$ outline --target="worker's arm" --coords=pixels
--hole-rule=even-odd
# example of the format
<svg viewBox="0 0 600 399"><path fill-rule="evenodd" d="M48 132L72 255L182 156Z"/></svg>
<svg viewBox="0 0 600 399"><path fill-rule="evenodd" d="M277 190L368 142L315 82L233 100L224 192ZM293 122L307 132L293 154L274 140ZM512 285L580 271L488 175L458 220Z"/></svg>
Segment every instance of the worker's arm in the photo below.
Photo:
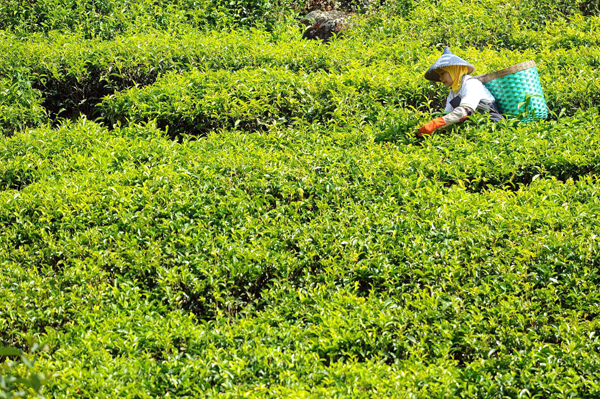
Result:
<svg viewBox="0 0 600 399"><path fill-rule="evenodd" d="M418 136L420 137L433 133L436 129L443 128L450 125L463 121L472 115L473 111L470 107L466 106L459 106L449 113L443 117L439 117L428 123L422 126L419 130Z"/></svg>

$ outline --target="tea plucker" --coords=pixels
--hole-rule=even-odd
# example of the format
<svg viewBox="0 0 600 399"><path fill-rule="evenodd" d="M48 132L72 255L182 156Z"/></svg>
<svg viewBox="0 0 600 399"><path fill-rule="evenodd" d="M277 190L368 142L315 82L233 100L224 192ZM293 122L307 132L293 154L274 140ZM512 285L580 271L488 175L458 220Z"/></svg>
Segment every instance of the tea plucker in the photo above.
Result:
<svg viewBox="0 0 600 399"><path fill-rule="evenodd" d="M425 78L434 82L440 82L451 89L447 99L445 109L446 115L435 119L421 127L417 135L421 137L432 133L436 130L465 120L476 111L490 114L490 120L498 121L503 118L496 104L495 99L488 89L477 79L470 76L476 67L452 53L446 46L443 53L425 74Z"/></svg>

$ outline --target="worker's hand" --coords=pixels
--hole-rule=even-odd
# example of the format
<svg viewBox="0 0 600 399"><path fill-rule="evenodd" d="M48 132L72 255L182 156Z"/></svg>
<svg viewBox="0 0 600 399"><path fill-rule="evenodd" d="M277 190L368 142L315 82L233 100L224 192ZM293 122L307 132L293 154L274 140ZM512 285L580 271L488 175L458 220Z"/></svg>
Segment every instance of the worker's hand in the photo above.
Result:
<svg viewBox="0 0 600 399"><path fill-rule="evenodd" d="M423 135L428 135L432 133L437 129L446 126L446 123L443 117L439 117L424 125L420 128L419 129L419 133L416 135L419 137L423 137Z"/></svg>

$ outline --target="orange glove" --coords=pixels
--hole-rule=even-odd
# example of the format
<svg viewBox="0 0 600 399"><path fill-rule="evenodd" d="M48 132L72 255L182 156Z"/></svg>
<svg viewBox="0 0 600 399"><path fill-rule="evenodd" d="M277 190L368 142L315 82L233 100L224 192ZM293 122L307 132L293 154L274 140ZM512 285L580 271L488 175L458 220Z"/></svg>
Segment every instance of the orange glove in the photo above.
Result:
<svg viewBox="0 0 600 399"><path fill-rule="evenodd" d="M424 125L420 128L419 127L419 132L417 136L421 137L426 134L428 135L432 133L437 129L446 126L446 123L443 117L439 117Z"/></svg>

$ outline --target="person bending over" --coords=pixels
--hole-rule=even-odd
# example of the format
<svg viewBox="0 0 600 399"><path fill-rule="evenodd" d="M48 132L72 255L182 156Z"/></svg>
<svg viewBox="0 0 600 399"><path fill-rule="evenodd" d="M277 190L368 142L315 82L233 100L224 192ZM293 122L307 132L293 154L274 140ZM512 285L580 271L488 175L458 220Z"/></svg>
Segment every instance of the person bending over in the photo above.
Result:
<svg viewBox="0 0 600 399"><path fill-rule="evenodd" d="M465 120L476 111L490 114L490 121L500 121L503 117L498 108L495 99L487 88L477 79L469 75L475 70L474 66L453 54L446 46L442 55L425 74L426 79L436 82L441 82L447 87L451 89L447 99L445 109L446 115L435 119L420 128L416 136L420 137L431 134L436 130Z"/></svg>

